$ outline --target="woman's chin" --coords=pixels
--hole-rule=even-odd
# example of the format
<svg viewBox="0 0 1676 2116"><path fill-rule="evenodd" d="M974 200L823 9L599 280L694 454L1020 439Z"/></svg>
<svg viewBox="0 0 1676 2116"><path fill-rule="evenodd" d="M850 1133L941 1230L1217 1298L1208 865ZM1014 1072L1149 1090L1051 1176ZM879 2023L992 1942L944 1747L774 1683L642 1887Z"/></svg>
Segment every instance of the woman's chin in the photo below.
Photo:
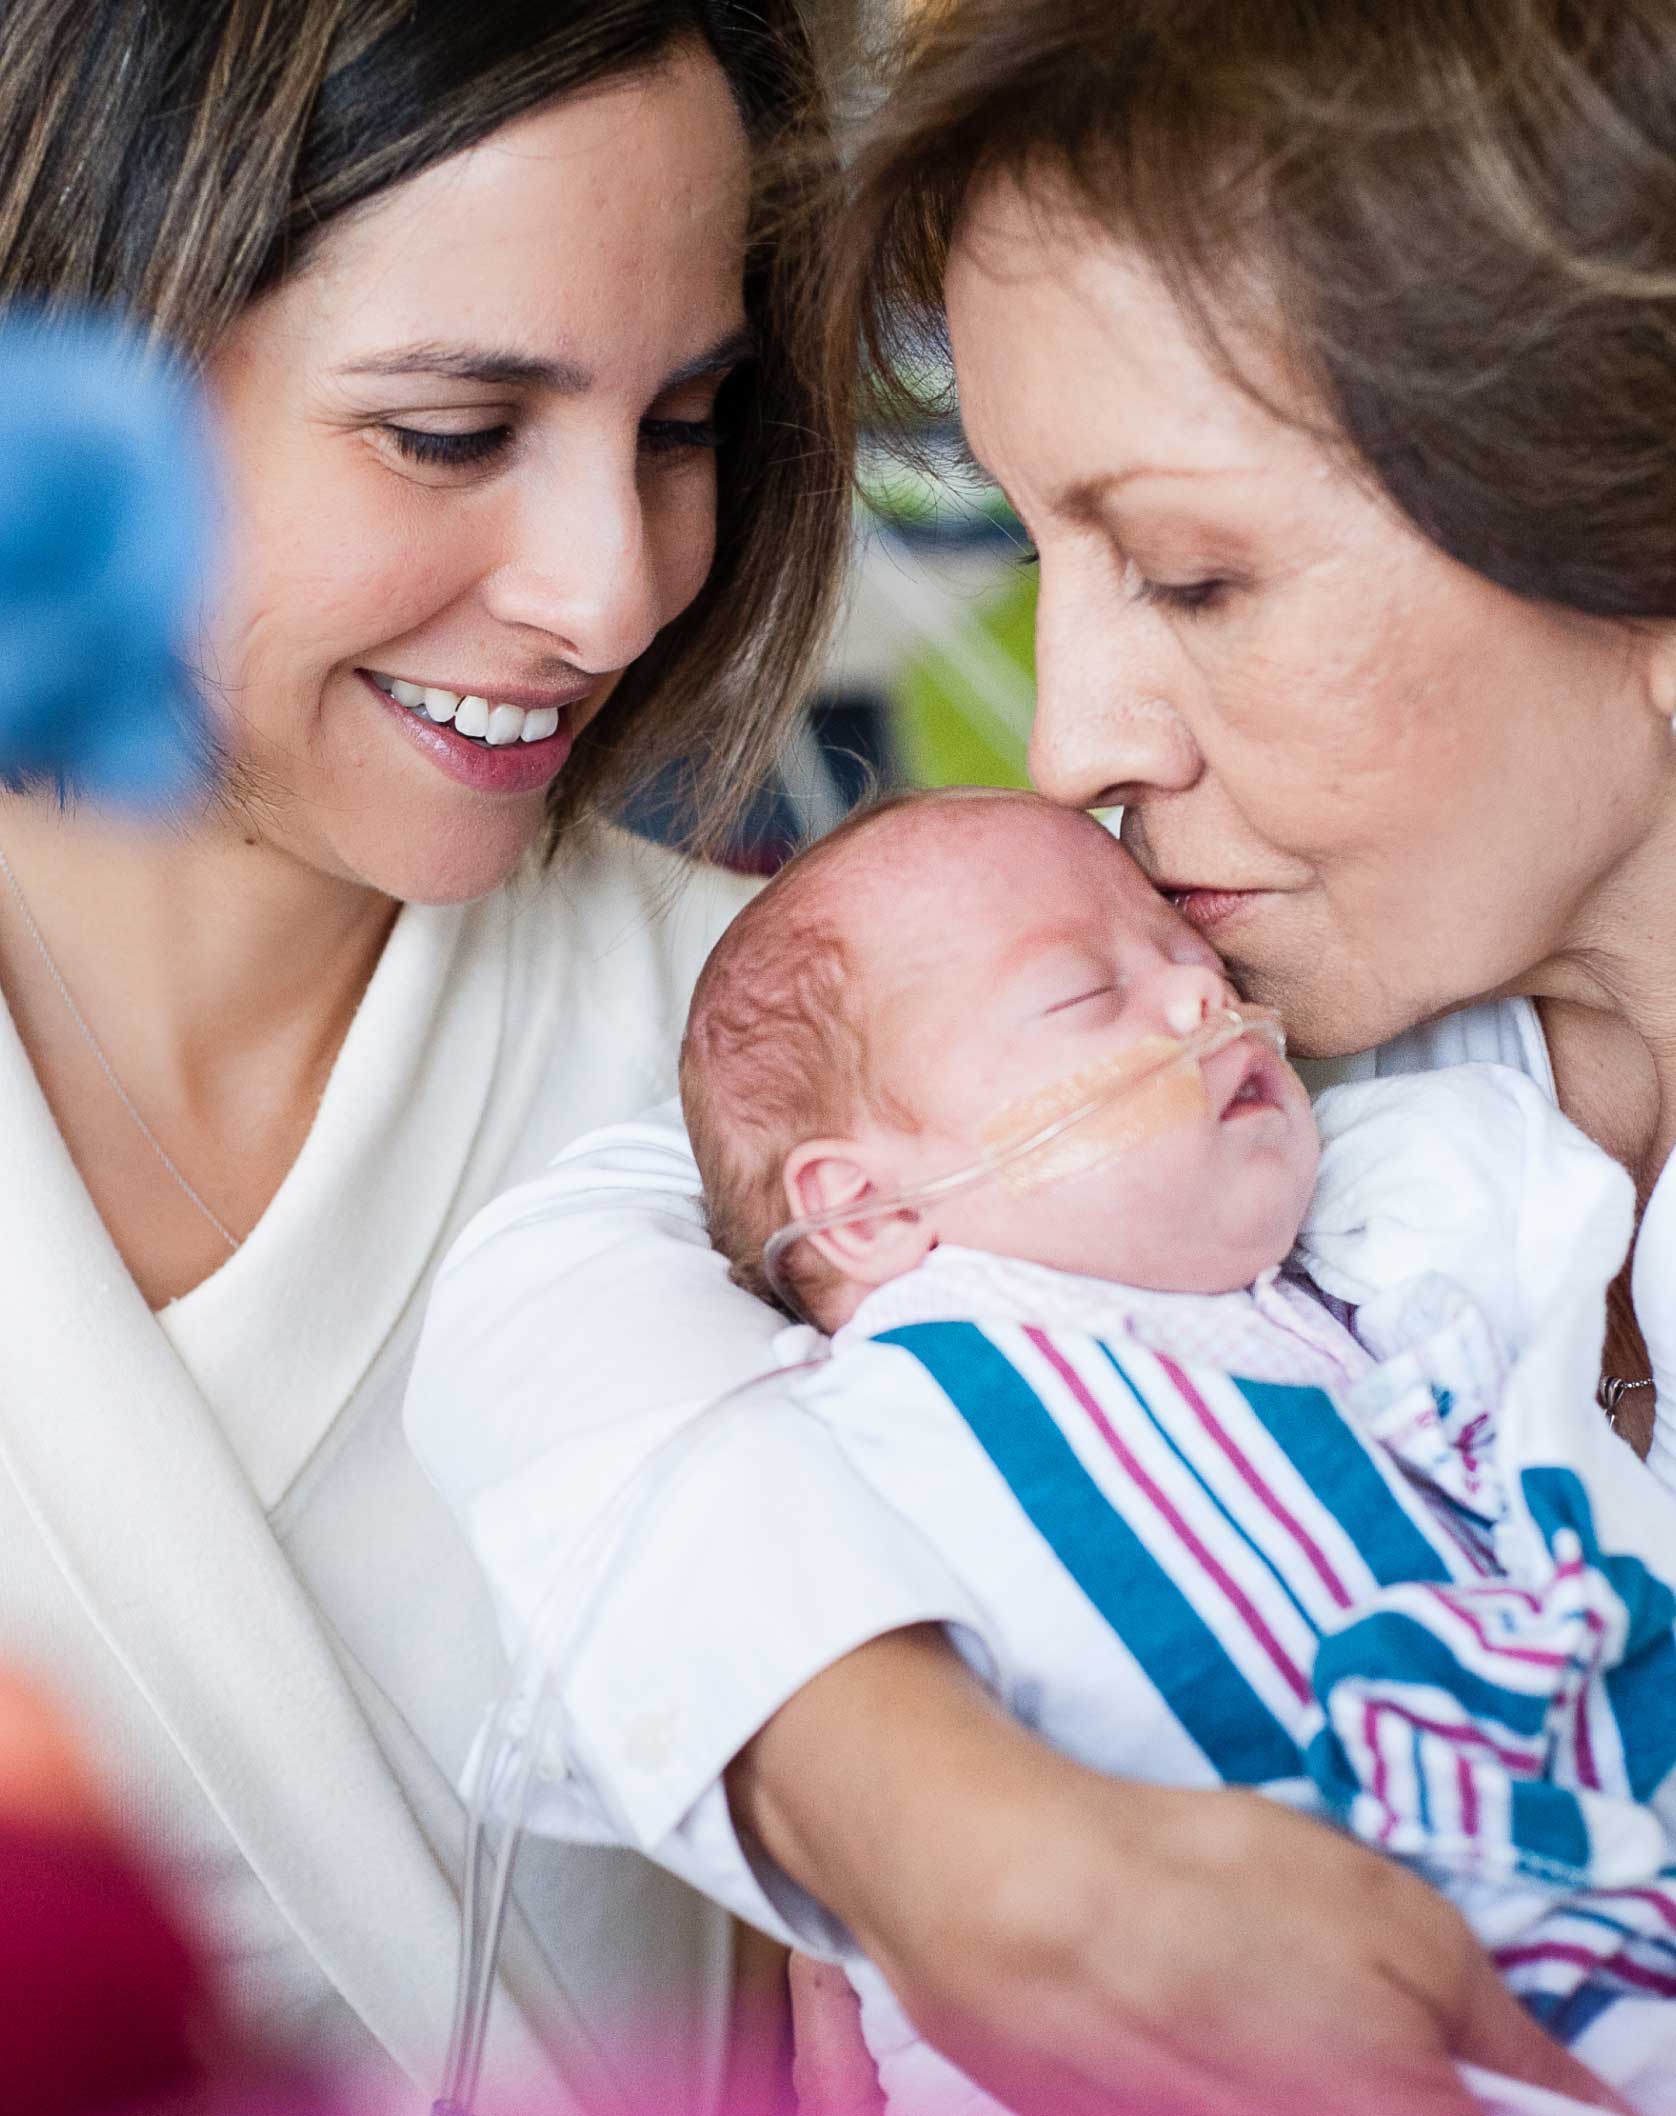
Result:
<svg viewBox="0 0 1676 2116"><path fill-rule="evenodd" d="M1322 965L1334 961L1330 953L1296 965L1284 959L1250 960L1231 954L1228 959L1245 999L1276 1010L1285 1028L1288 1057L1315 1060L1345 1057L1372 1049L1415 1024L1416 1009L1401 1006L1391 993L1351 975L1339 979L1323 973Z"/></svg>
<svg viewBox="0 0 1676 2116"><path fill-rule="evenodd" d="M434 819L413 819L411 829L377 833L375 838L340 842L333 846L333 863L343 875L379 894L404 903L439 905L475 901L499 890L527 863L544 830L545 803L540 798L481 817L468 817L439 827Z"/></svg>

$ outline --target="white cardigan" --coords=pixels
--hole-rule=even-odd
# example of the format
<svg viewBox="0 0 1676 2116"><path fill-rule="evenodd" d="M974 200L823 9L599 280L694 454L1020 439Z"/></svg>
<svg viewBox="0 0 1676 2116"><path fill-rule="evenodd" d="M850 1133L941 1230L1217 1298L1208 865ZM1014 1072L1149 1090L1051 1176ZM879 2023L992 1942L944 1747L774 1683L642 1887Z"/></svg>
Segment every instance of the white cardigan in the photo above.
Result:
<svg viewBox="0 0 1676 2116"><path fill-rule="evenodd" d="M552 870L471 907L404 908L345 1042L304 1149L255 1231L211 1279L154 1317L122 1265L68 1157L8 1016L0 1015L0 1656L36 1670L73 1709L126 1828L153 1853L211 1946L236 2007L270 2036L433 2092L453 1995L461 1808L454 1787L484 1709L506 1679L493 1613L460 1534L402 1446L401 1390L435 1266L470 1216L507 1184L532 1175L573 1137L667 1094L692 977L748 887L608 833ZM622 2108L635 2035L652 2020L694 2106L715 2080L728 1978L728 1931L713 1911L630 1855L538 1847L525 1869L497 2017L484 2108L515 2103L549 2042L560 2079L591 2108ZM565 1342L531 1316L531 1349L562 1389Z"/></svg>

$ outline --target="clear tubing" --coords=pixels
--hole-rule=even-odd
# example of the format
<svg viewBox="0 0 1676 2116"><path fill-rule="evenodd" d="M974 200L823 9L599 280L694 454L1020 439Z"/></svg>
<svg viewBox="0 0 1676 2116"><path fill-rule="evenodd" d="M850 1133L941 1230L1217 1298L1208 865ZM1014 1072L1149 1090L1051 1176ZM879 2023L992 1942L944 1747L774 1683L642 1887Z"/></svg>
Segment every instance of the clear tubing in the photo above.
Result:
<svg viewBox="0 0 1676 2116"><path fill-rule="evenodd" d="M669 1437L652 1455L644 1472L617 1494L563 1566L537 1611L507 1687L488 1717L469 1769L468 1814L462 1886L462 1926L455 2009L434 2116L471 2116L481 2072L497 1962L516 1860L543 1771L562 1775L566 1731L558 1684L563 1671L583 1642L613 1560L629 1539L646 1536L664 1496L700 1450L770 1401L785 1409L779 1388L798 1368L777 1369L731 1392ZM1285 1044L1277 1019L1265 1011L1228 1008L1138 1070L1108 1067L1085 1075L1090 1091L1040 1122L1031 1121L1041 1097L999 1112L986 1153L973 1163L882 1200L868 1199L793 1222L775 1234L765 1252L765 1272L791 1308L778 1267L790 1248L809 1233L929 1203L986 1180L1025 1173L1028 1188L1066 1172L1041 1158L1096 1115L1129 1106L1173 1076L1192 1074L1207 1059L1247 1035L1259 1035L1281 1054ZM1098 1160L1122 1150L1121 1140L1107 1132L1099 1140Z"/></svg>
<svg viewBox="0 0 1676 2116"><path fill-rule="evenodd" d="M1265 1009L1227 1007L1180 1040L1148 1039L1158 1050L1156 1062L1138 1069L1108 1069L1086 1075L1087 1091L1029 1128L1007 1128L1003 1111L981 1156L964 1166L883 1198L868 1196L790 1221L771 1236L763 1253L763 1272L778 1298L793 1314L804 1312L786 1278L784 1262L791 1249L812 1234L917 1209L998 1177L1021 1190L1072 1172L1111 1158L1146 1134L1107 1134L1097 1155L1069 1157L1053 1151L1093 1118L1133 1106L1171 1080L1194 1078L1204 1061L1248 1035L1258 1035L1283 1056L1286 1042L1277 1017ZM1032 1102L1053 1100L1052 1089Z"/></svg>
<svg viewBox="0 0 1676 2116"><path fill-rule="evenodd" d="M498 1958L515 1867L542 1774L562 1775L567 1734L559 1691L560 1676L586 1639L610 1566L631 1538L644 1539L666 1494L699 1452L774 1399L783 1408L780 1386L802 1366L775 1368L729 1392L673 1433L652 1453L643 1472L618 1492L560 1569L538 1607L506 1688L489 1715L467 1768L467 1822L461 1890L461 1936L453 2020L432 2116L472 2116L481 2074Z"/></svg>

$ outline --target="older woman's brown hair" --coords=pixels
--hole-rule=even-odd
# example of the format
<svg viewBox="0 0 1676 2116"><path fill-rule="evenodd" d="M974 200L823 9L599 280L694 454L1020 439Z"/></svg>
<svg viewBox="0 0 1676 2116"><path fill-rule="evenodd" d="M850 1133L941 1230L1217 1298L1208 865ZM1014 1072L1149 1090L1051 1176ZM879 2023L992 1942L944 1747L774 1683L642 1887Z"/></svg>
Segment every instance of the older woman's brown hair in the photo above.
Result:
<svg viewBox="0 0 1676 2116"><path fill-rule="evenodd" d="M855 209L838 267L833 372L843 371L858 329L887 399L927 371L924 332L936 332L943 271L964 202L992 177L1019 179L1145 252L1221 360L1255 388L1233 349L1254 324L1403 512L1446 553L1516 593L1602 618L1666 619L1676 606L1676 0L1017 0L955 0L917 22L888 107L856 170Z"/></svg>
<svg viewBox="0 0 1676 2116"><path fill-rule="evenodd" d="M666 761L688 759L701 841L713 843L768 764L824 629L848 531L846 392L823 389L815 372L805 286L824 223L812 202L824 171L825 111L798 0L373 0L8 0L0 24L0 299L67 308L96 303L124 311L191 360L203 359L242 308L306 264L317 238L340 216L545 103L657 65L682 45L707 46L726 74L757 157L756 217L745 291L756 356L724 393L715 560L702 593L625 676L554 787L551 829L614 804Z"/></svg>

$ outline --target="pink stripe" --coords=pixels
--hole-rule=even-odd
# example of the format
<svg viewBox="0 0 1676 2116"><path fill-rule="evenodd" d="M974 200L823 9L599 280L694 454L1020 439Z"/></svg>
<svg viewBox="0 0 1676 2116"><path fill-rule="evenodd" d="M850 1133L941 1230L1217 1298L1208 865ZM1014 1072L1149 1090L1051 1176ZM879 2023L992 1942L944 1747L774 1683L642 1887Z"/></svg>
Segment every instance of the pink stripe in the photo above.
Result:
<svg viewBox="0 0 1676 2116"><path fill-rule="evenodd" d="M1676 1977L1652 1970L1623 1956L1599 1957L1580 1947L1558 1942L1541 1942L1496 1951L1494 1959L1502 1971L1548 1961L1561 1962L1653 1992L1662 1997L1676 1997Z"/></svg>
<svg viewBox="0 0 1676 2116"><path fill-rule="evenodd" d="M1397 1818L1389 1798L1389 1784L1386 1760L1379 1742L1379 1705L1370 1698L1364 1703L1363 1741L1373 1758L1373 1780L1371 1789L1374 1799L1385 1810L1385 1819L1380 1827L1379 1836L1381 1842L1388 1842L1395 1829Z"/></svg>
<svg viewBox="0 0 1676 2116"><path fill-rule="evenodd" d="M1457 1756L1457 1782L1460 1805L1461 1828L1464 1836L1475 1837L1479 1832L1479 1806L1476 1785L1471 1766L1466 1756Z"/></svg>
<svg viewBox="0 0 1676 2116"><path fill-rule="evenodd" d="M1550 1669L1561 1669L1570 1665L1571 1656L1553 1649L1505 1644L1487 1635L1469 1600L1451 1589L1431 1588L1425 1591L1446 1608L1469 1630L1485 1655Z"/></svg>
<svg viewBox="0 0 1676 2116"><path fill-rule="evenodd" d="M1479 1577L1493 1577L1495 1572L1493 1561L1473 1542L1470 1536L1453 1516L1451 1509L1439 1499L1433 1499L1428 1493L1428 1510L1435 1524L1447 1534Z"/></svg>
<svg viewBox="0 0 1676 2116"><path fill-rule="evenodd" d="M1098 1430L1134 1484L1150 1502L1242 1618L1276 1670L1300 1702L1308 1702L1312 1695L1309 1682L1270 1630L1257 1609L1187 1523L1115 1431L1083 1381L1039 1328L1027 1325L1024 1334L1051 1365Z"/></svg>
<svg viewBox="0 0 1676 2116"><path fill-rule="evenodd" d="M1404 1724L1424 1733L1432 1734L1456 1747L1486 1748L1508 1769L1526 1777L1539 1777L1541 1770L1541 1754L1539 1748L1523 1752L1501 1747L1489 1735L1468 1720L1453 1726L1417 1715L1389 1699L1379 1699L1380 1709L1395 1713Z"/></svg>
<svg viewBox="0 0 1676 2116"><path fill-rule="evenodd" d="M1580 1682L1575 1703L1574 1753L1578 1775L1586 1789L1601 1791L1602 1780L1596 1763L1588 1720L1588 1703L1590 1688L1586 1671L1580 1671L1585 1678ZM1580 1611L1585 1625L1599 1646L1604 1634L1604 1621L1595 1609L1586 1606ZM1582 1576L1584 1569L1581 1558L1577 1556L1557 1570L1556 1581Z"/></svg>
<svg viewBox="0 0 1676 2116"><path fill-rule="evenodd" d="M1617 1889L1590 1891L1592 1899L1615 1900L1626 1899L1644 1902L1654 1909L1666 1925L1676 1930L1676 1901L1663 1891L1642 1887L1629 1887Z"/></svg>
<svg viewBox="0 0 1676 2116"><path fill-rule="evenodd" d="M1574 1708L1574 1758L1578 1777L1586 1790L1600 1791L1602 1785L1593 1750L1588 1718L1590 1687L1586 1681L1579 1685Z"/></svg>
<svg viewBox="0 0 1676 2116"><path fill-rule="evenodd" d="M1352 1606L1352 1597L1313 1538L1261 1476L1252 1463L1236 1447L1228 1433L1184 1373L1172 1360L1160 1354L1157 1359L1171 1382L1254 1495L1297 1543L1335 1604L1342 1609Z"/></svg>

